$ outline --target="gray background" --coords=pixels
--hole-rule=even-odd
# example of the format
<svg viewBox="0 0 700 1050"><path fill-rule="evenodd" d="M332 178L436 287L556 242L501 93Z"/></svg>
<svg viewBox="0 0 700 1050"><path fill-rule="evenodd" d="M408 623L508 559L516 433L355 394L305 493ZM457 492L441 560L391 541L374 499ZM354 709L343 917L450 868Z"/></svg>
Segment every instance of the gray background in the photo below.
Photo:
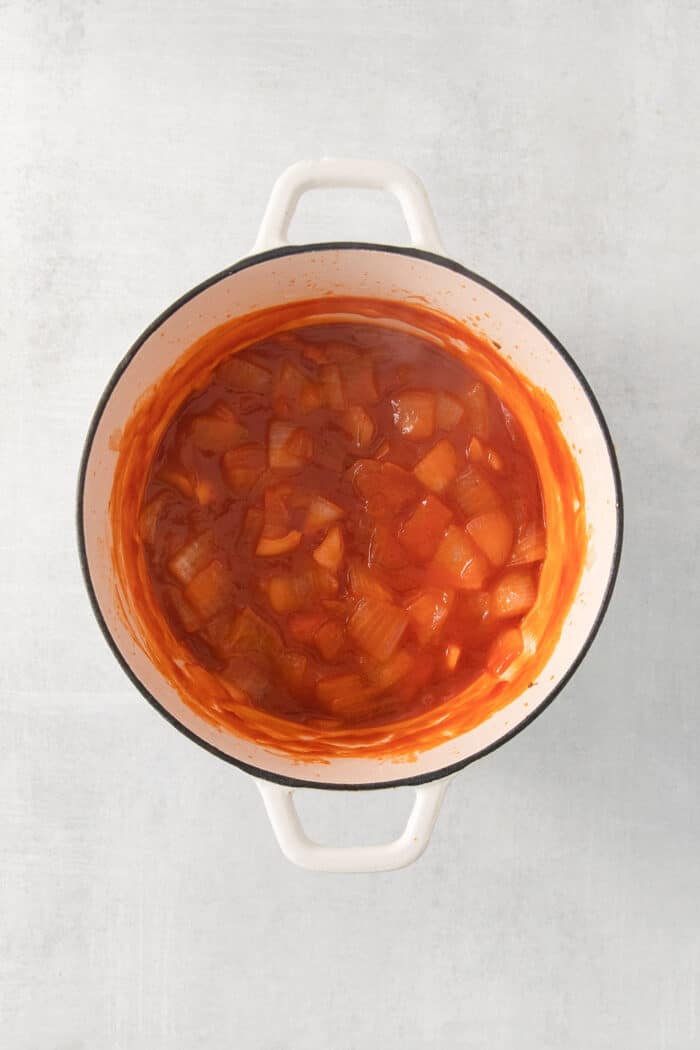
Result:
<svg viewBox="0 0 700 1050"><path fill-rule="evenodd" d="M0 284L3 395L0 429L1 496L0 1044L10 1050L201 1050L229 1045L254 1050L453 1047L564 1050L618 1047L689 1048L699 1040L698 597L699 452L698 135L700 5L696 2L503 3L283 0L11 3L0 4L2 280ZM102 641L82 590L73 529L73 494L80 449L92 410L116 362L151 319L183 291L249 251L273 179L290 161L326 154L389 158L412 166L428 185L448 252L529 304L574 353L599 395L619 448L629 521L621 577L607 620L590 656L562 697L526 733L456 778L424 860L405 872L368 877L314 876L292 868L279 854L253 782L177 735L131 688ZM398 208L378 195L320 194L305 199L293 237L405 239ZM410 798L398 792L367 797L308 795L301 805L312 830L343 842L395 832Z"/></svg>

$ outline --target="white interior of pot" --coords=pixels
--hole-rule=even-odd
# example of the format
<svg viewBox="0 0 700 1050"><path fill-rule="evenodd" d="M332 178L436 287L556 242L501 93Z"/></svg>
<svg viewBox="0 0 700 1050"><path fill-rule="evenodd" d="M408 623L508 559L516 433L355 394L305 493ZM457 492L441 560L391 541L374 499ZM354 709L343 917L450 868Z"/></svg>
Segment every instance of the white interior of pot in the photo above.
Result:
<svg viewBox="0 0 700 1050"><path fill-rule="evenodd" d="M335 784L385 783L435 772L465 760L494 744L537 710L573 664L586 643L606 594L615 553L617 524L615 480L605 437L589 398L569 365L537 327L505 300L476 281L435 262L378 249L329 248L284 255L250 265L208 287L175 311L147 338L120 377L107 402L93 438L85 475L83 521L88 569L101 614L117 648L137 678L168 713L191 732L226 755L270 773L302 781ZM517 368L554 398L561 412L562 428L579 465L584 485L590 548L578 592L553 655L532 687L475 729L426 752L412 762L358 758L309 763L279 755L210 725L189 708L138 647L115 608L110 552L109 499L117 456L109 438L123 427L138 397L201 335L230 318L276 304L331 294L417 301L437 309L491 336Z"/></svg>

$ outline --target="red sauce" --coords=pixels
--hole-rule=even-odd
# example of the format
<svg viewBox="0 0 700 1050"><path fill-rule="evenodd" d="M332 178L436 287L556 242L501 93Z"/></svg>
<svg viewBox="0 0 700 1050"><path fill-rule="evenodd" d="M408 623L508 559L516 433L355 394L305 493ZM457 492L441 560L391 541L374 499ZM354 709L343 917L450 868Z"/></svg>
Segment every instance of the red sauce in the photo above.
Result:
<svg viewBox="0 0 700 1050"><path fill-rule="evenodd" d="M314 314L333 312L327 301L284 307L231 323L209 334L141 401L125 430L112 503L117 577L126 618L135 623L143 645L191 705L214 722L273 747L310 759L353 752L411 754L474 726L524 689L548 655L574 591L586 549L580 480L546 397L530 388L486 342L423 309L366 301L333 300L338 309L369 317L314 323ZM373 313L411 323L419 334L375 323Z"/></svg>

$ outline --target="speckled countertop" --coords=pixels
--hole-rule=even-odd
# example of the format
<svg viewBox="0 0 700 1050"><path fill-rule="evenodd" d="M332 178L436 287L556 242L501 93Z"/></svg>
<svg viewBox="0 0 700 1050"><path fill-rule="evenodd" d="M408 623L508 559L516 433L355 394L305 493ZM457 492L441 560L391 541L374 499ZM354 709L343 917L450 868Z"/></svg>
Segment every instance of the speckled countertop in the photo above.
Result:
<svg viewBox="0 0 700 1050"><path fill-rule="evenodd" d="M612 1045L687 1050L699 1040L700 732L697 569L700 490L698 231L699 3L546 3L310 2L49 2L0 5L2 123L0 332L4 399L0 418L2 599L0 685L0 1045L12 1050L200 1050L233 1045L243 1050L465 1047L494 1050L608 1050ZM273 179L291 160L324 154L383 157L411 165L429 188L447 252L527 303L574 354L599 396L617 443L626 495L627 533L619 587L595 647L563 695L523 735L456 778L426 856L406 872L371 877L311 876L282 860L253 782L176 734L136 693L110 656L87 605L77 562L73 502L80 447L94 406L117 360L150 320L185 290L249 251ZM293 238L404 239L399 208L381 196L320 193L303 201ZM342 821L346 840L386 835L400 825L410 798L400 792L366 798L313 795L300 802L312 830L329 838Z"/></svg>

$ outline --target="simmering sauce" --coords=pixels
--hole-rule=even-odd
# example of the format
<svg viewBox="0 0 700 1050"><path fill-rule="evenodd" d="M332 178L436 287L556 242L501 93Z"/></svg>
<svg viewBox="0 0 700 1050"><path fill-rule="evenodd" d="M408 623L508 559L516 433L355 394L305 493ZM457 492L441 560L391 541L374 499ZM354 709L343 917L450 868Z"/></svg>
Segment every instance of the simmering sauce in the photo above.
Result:
<svg viewBox="0 0 700 1050"><path fill-rule="evenodd" d="M241 349L220 339L217 357L180 398L142 467L131 552L140 590L148 592L153 648L172 651L172 666L199 684L185 698L213 721L303 755L318 756L322 745L340 754L347 741L379 741L378 731L395 727L394 751L404 725L413 748L418 725L446 721L440 712L474 694L473 725L508 700L508 681L536 648L536 613L549 544L562 545L561 521L551 538L537 458L527 431L488 374L435 341L366 320L323 320L250 341ZM569 594L581 568L559 574L558 587ZM584 550L581 523L574 514L570 540ZM544 588L556 598L552 580Z"/></svg>

